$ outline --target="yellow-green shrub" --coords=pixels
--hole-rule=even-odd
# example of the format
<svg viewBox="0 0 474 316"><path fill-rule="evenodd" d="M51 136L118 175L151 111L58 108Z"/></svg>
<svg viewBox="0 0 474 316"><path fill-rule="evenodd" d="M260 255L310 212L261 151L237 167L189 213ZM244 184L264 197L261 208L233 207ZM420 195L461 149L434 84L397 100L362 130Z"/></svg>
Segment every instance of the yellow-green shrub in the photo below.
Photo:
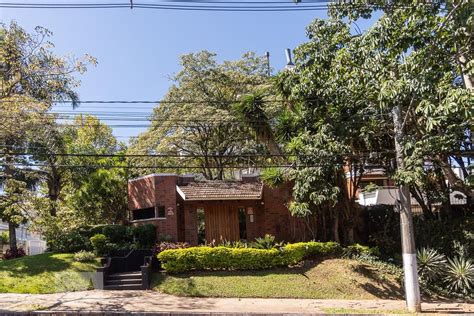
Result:
<svg viewBox="0 0 474 316"><path fill-rule="evenodd" d="M279 249L231 248L221 246L217 247L207 247L207 246L178 249L166 250L158 254L158 259L162 262L162 267L169 272L176 273L194 270L253 270L266 269L281 266L286 266L295 264L310 256L324 256L338 253L341 250L339 244L332 242L325 243L317 242L303 242L301 243L289 244Z"/></svg>

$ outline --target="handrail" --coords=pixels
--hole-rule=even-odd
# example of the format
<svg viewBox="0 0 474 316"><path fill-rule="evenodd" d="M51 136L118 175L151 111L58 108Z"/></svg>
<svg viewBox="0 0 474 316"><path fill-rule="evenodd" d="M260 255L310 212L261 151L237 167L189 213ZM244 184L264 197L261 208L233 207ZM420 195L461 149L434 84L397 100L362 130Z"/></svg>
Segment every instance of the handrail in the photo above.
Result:
<svg viewBox="0 0 474 316"><path fill-rule="evenodd" d="M152 250L140 249L142 250L130 250L125 256L108 257L102 258L101 261L102 266L96 268L97 276L96 278L97 284L96 288L103 289L107 275L116 273L134 271L141 271L142 281L142 289L148 289L151 282L151 272L153 264Z"/></svg>

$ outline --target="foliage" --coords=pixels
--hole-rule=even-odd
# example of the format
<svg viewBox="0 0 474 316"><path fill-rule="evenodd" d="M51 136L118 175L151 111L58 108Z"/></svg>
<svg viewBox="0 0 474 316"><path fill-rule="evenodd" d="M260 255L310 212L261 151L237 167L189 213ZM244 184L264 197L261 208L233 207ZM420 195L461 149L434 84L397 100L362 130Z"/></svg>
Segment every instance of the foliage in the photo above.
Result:
<svg viewBox="0 0 474 316"><path fill-rule="evenodd" d="M1 233L0 234L0 244L2 245L7 244L9 239L8 232L3 232Z"/></svg>
<svg viewBox="0 0 474 316"><path fill-rule="evenodd" d="M27 187L27 182L16 180L12 177L10 177L4 181L4 187L3 194L0 195L0 220L8 223L9 227L9 233L10 247L14 252L16 249L16 239L15 228L21 224L25 224L28 220L31 214L32 196Z"/></svg>
<svg viewBox="0 0 474 316"><path fill-rule="evenodd" d="M415 243L419 249L424 248L431 248L436 250L448 257L454 256L456 252L456 245L460 244L464 246L467 256L474 257L474 225L473 214L468 211L459 208L459 212L455 213L453 208L452 214L440 214L438 218L425 218L422 216L415 216L413 220L415 235ZM399 214L394 211L392 206L387 206L382 205L366 208L363 213L364 217L364 227L367 235L360 238L368 245L379 249L383 257L393 258L401 253L400 243Z"/></svg>
<svg viewBox="0 0 474 316"><path fill-rule="evenodd" d="M108 246L108 240L106 236L102 234L96 234L90 238L90 241L94 250L94 252L98 255L104 255L108 254L109 250L110 250Z"/></svg>
<svg viewBox="0 0 474 316"><path fill-rule="evenodd" d="M156 228L154 225L150 224L145 224L147 225L142 225L134 227L131 227L131 231L132 233L133 239L140 247L147 248L152 248L155 243L156 239Z"/></svg>
<svg viewBox="0 0 474 316"><path fill-rule="evenodd" d="M462 256L457 256L453 258L448 258L448 263L446 267L446 275L444 279L447 285L451 291L464 295L472 295L472 291L474 287L474 263L469 259Z"/></svg>
<svg viewBox="0 0 474 316"><path fill-rule="evenodd" d="M14 259L26 256L26 254L23 248L15 248L13 249L7 249L3 255L3 259L6 260Z"/></svg>
<svg viewBox="0 0 474 316"><path fill-rule="evenodd" d="M435 282L443 272L446 264L445 256L440 253L434 249L428 248L422 248L417 251L417 257L418 271L420 279L427 282Z"/></svg>
<svg viewBox="0 0 474 316"><path fill-rule="evenodd" d="M106 236L107 240L113 243L121 243L128 240L128 228L127 226L119 225L103 225L101 230L99 231L105 236Z"/></svg>
<svg viewBox="0 0 474 316"><path fill-rule="evenodd" d="M184 242L160 242L159 244L155 245L153 252L155 256L162 252L166 250L176 249L180 249L189 248L190 246L188 243Z"/></svg>
<svg viewBox="0 0 474 316"><path fill-rule="evenodd" d="M72 253L83 250L88 250L93 249L90 240L85 236L77 229L71 229L67 231L59 231L55 234L50 236L48 235L45 236L47 240L49 250L50 249L59 252Z"/></svg>
<svg viewBox="0 0 474 316"><path fill-rule="evenodd" d="M260 249L266 249L279 248L283 246L285 244L282 242L276 242L275 238L276 237L269 234L265 234L264 237L259 237L255 238L255 241L251 243L251 247L253 248Z"/></svg>
<svg viewBox="0 0 474 316"><path fill-rule="evenodd" d="M341 247L336 243L327 243L310 242L306 243L289 244L279 250L275 248L267 249L243 248L231 248L222 246L212 247L206 246L172 250L166 250L158 254L158 258L162 263L162 267L170 273L176 273L193 270L256 270L296 264L301 261L306 257L315 256L324 256L334 254L338 252Z"/></svg>
<svg viewBox="0 0 474 316"><path fill-rule="evenodd" d="M154 109L152 116L152 126L135 141L131 145L128 151L131 154L141 154L151 152L157 152L162 154L179 155L184 154L193 157L187 158L183 157L164 159L160 159L158 165L169 166L196 166L195 171L201 172L206 179L223 179L225 175L225 168L234 165L249 164L248 159L233 157L248 154L254 154L262 151L262 146L258 146L253 139L251 132L241 121L234 108L236 100L258 89L268 81L266 60L251 53L245 54L240 60L217 63L215 54L207 51L203 51L181 56L182 69L172 78L173 83L164 98L164 102ZM160 168L141 170L135 170L136 174L156 172ZM134 164L144 163L138 157L129 160ZM163 120L177 123L169 124L163 124ZM267 112L272 110L266 107ZM226 157L213 157L217 155Z"/></svg>
<svg viewBox="0 0 474 316"><path fill-rule="evenodd" d="M90 262L95 261L96 257L96 255L92 252L82 250L80 251L75 253L73 259L74 257L74 261L81 262Z"/></svg>
<svg viewBox="0 0 474 316"><path fill-rule="evenodd" d="M374 256L376 257L380 255L380 251L376 248L372 248L368 246L361 245L357 243L356 244L350 245L344 248L343 251L343 256L349 258L353 258L358 257L362 255L367 256Z"/></svg>

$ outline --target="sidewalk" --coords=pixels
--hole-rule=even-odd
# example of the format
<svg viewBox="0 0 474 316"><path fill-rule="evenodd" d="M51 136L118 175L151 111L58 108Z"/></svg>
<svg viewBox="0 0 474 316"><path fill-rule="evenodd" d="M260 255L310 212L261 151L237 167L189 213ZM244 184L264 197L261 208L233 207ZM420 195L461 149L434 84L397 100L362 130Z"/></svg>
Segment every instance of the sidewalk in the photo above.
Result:
<svg viewBox="0 0 474 316"><path fill-rule="evenodd" d="M132 312L143 313L155 313L183 315L195 314L204 315L211 313L229 313L233 315L253 313L258 314L321 314L326 312L361 313L376 312L380 313L401 312L405 309L404 301L396 300L324 300L302 299L257 299L217 298L202 298L178 297L150 291L96 291L73 292L54 294L0 294L0 315L5 315L11 312L30 312L35 311L47 314L48 311L63 312L84 312L88 314L92 312L103 313L128 313ZM429 313L469 313L474 314L474 304L450 302L430 302L423 304L423 311Z"/></svg>

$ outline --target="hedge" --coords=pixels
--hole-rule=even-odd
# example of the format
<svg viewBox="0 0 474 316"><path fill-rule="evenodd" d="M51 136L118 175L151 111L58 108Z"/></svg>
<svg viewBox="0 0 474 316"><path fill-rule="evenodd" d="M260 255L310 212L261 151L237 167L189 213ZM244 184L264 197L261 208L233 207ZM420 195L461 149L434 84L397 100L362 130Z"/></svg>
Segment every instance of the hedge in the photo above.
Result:
<svg viewBox="0 0 474 316"><path fill-rule="evenodd" d="M223 246L213 247L204 246L179 249L166 250L158 254L158 258L161 262L163 268L170 273L178 273L193 270L255 270L272 268L276 267L293 265L309 257L330 255L338 253L341 249L340 245L334 242L320 243L322 242L300 242L302 243L289 244L279 249L232 248Z"/></svg>

